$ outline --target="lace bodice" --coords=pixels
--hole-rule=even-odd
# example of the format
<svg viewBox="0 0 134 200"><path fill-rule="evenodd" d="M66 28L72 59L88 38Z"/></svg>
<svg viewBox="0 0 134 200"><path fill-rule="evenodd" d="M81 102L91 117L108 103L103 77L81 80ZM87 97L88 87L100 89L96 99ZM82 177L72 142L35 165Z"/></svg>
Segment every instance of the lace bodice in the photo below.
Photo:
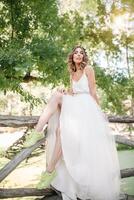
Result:
<svg viewBox="0 0 134 200"><path fill-rule="evenodd" d="M74 93L80 93L78 92L83 93L85 93L83 92L88 93L89 93L89 89L87 76L86 75L84 71L80 79L77 81L72 80L72 88Z"/></svg>

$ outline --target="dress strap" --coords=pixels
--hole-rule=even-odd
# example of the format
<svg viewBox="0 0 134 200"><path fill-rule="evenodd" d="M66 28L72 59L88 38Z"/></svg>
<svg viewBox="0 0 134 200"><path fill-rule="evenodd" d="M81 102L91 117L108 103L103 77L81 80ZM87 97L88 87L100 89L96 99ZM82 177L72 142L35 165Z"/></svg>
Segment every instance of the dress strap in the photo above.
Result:
<svg viewBox="0 0 134 200"><path fill-rule="evenodd" d="M83 74L85 74L86 76L85 67L83 70Z"/></svg>
<svg viewBox="0 0 134 200"><path fill-rule="evenodd" d="M85 70L85 67L83 70L83 75L85 75L87 77Z"/></svg>

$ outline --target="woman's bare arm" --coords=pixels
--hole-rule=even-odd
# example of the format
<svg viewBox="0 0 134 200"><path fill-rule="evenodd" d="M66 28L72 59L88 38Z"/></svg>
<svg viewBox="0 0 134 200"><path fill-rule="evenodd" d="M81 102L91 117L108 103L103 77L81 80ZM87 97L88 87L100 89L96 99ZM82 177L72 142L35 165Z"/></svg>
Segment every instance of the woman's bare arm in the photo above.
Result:
<svg viewBox="0 0 134 200"><path fill-rule="evenodd" d="M99 102L96 92L96 83L94 69L91 67L87 67L89 66L85 67L85 72L87 76L88 80L89 88L90 93L97 103L99 106Z"/></svg>

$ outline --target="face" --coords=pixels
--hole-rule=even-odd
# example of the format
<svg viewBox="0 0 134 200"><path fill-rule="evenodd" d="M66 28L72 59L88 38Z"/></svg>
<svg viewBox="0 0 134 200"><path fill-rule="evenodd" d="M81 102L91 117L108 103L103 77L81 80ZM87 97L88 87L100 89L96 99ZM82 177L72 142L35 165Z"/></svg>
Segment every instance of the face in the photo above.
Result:
<svg viewBox="0 0 134 200"><path fill-rule="evenodd" d="M73 59L74 63L79 64L83 61L84 53L83 49L82 49L78 47L78 48L75 49L73 55Z"/></svg>

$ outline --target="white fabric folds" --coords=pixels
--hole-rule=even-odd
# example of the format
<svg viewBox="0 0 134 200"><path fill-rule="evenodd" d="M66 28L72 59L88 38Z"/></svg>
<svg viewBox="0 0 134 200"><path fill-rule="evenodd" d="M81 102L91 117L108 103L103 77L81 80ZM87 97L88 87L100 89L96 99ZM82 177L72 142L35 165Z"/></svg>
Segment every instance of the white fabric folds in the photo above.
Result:
<svg viewBox="0 0 134 200"><path fill-rule="evenodd" d="M87 90L85 92L85 86L87 79L84 73L83 76L79 81L74 83L73 87L75 92L79 92L84 91L83 93L72 95L64 95L62 104L61 113L57 112L53 115L49 121L47 143L48 141L46 152L47 158L47 162L49 162L51 158L54 147L56 135L55 132L60 119L60 131L62 148L63 156L56 165L57 175L51 185L63 193L64 198L68 198L73 200L77 200L77 197L83 200L91 199L92 200L118 200L120 192L120 169L114 136L112 134L108 122L105 118L100 108Z"/></svg>

